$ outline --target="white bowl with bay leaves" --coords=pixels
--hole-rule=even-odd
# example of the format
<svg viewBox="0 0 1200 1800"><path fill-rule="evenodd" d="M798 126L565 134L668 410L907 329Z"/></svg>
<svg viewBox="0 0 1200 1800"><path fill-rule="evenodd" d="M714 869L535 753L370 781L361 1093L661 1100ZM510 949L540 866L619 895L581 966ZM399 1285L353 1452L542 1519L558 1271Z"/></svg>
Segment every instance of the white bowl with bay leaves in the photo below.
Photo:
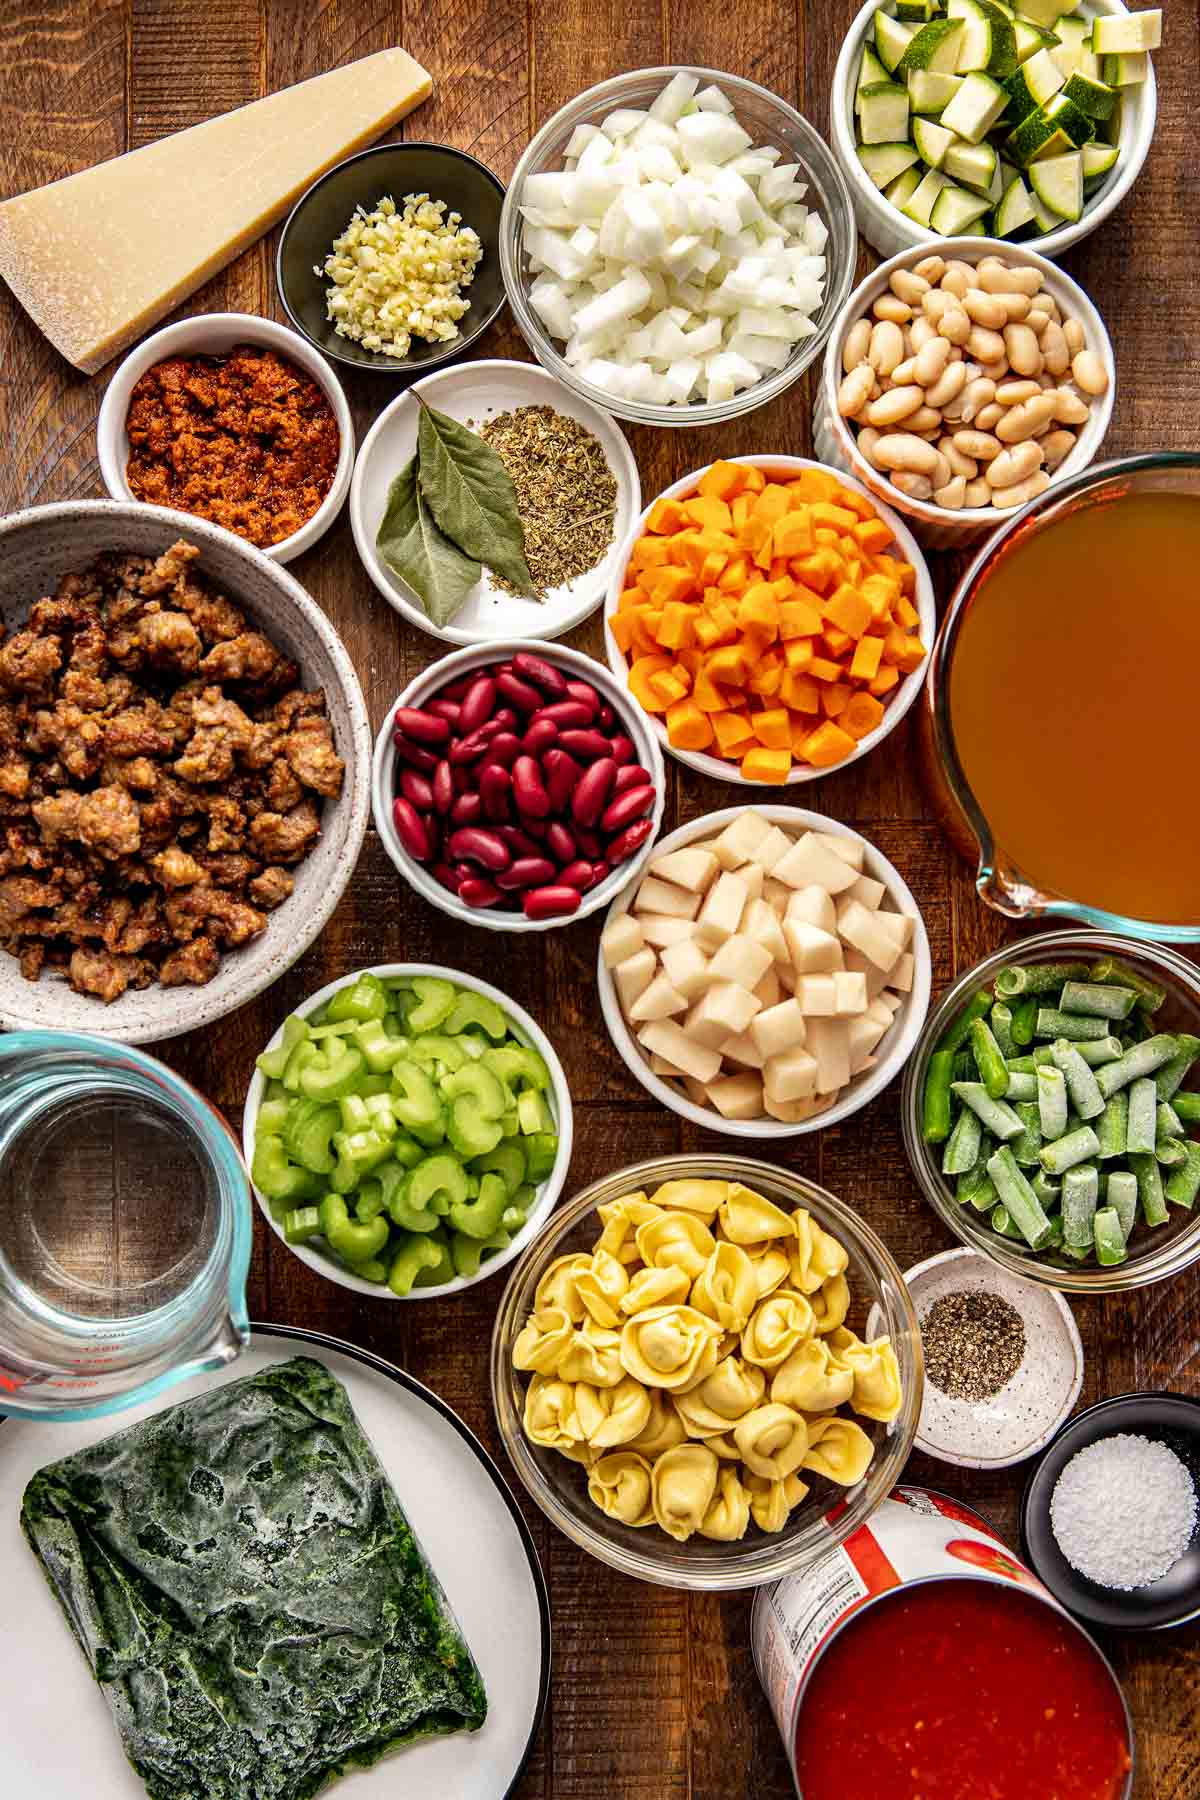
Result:
<svg viewBox="0 0 1200 1800"><path fill-rule="evenodd" d="M361 446L350 488L350 515L355 544L365 570L383 599L408 622L443 641L464 646L518 638L557 638L583 621L602 602L623 542L641 510L641 489L636 462L620 429L608 415L534 365L506 360L485 360L450 367L414 384L381 413ZM595 509L588 500L592 454L587 445L581 474L550 457L562 490L562 515L578 519L599 552L594 566L547 590L543 599L528 598L499 586L486 566L474 580L460 553L428 528L430 514L410 499L406 518L396 519L401 497L392 505L393 486L417 454L421 402L472 431L503 414L526 408L548 408L561 418L575 421L600 448L616 495L600 495ZM414 583L426 586L428 609ZM390 541L379 542L386 519ZM611 513L611 537L604 541Z"/></svg>

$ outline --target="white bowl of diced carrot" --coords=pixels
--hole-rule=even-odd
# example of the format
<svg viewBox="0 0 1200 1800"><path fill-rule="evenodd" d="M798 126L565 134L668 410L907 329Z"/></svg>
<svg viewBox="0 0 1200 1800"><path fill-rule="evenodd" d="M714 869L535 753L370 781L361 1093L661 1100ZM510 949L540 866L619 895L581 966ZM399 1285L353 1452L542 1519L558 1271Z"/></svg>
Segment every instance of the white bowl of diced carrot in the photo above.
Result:
<svg viewBox="0 0 1200 1800"><path fill-rule="evenodd" d="M642 513L616 562L606 604L606 641L609 666L651 718L664 750L702 773L727 782L774 786L812 781L871 752L900 721L921 692L936 624L933 585L921 550L902 518L855 479L808 459L763 454L718 461L675 482Z"/></svg>

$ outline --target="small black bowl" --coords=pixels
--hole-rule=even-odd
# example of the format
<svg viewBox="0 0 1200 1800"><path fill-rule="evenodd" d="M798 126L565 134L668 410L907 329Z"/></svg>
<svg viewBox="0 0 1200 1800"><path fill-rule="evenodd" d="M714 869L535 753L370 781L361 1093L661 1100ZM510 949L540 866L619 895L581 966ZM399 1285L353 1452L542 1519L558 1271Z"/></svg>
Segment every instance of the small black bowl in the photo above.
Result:
<svg viewBox="0 0 1200 1800"><path fill-rule="evenodd" d="M318 179L296 203L282 231L276 259L276 280L282 303L293 324L326 356L347 365L392 375L418 376L470 349L497 315L505 299L499 252L499 227L505 187L478 159L448 146L426 143L395 143L369 149L344 160ZM413 341L409 356L403 359L365 349L355 341L337 335L324 307L328 280L318 271L359 205L371 212L388 195L401 205L405 196L416 193L446 202L448 212L458 212L480 238L484 253L466 293L471 305L459 323L459 334L449 342Z"/></svg>
<svg viewBox="0 0 1200 1800"><path fill-rule="evenodd" d="M1182 1625L1200 1616L1200 1524L1194 1532L1189 1548L1169 1572L1153 1584L1128 1591L1104 1587L1083 1576L1066 1560L1054 1535L1050 1514L1051 1497L1061 1472L1075 1454L1100 1439L1119 1433L1137 1434L1164 1443L1185 1463L1200 1496L1200 1400L1167 1392L1144 1392L1112 1397L1089 1408L1064 1425L1048 1447L1027 1482L1021 1505L1020 1532L1023 1551L1032 1568L1063 1606L1075 1616L1097 1627L1121 1630L1150 1630Z"/></svg>

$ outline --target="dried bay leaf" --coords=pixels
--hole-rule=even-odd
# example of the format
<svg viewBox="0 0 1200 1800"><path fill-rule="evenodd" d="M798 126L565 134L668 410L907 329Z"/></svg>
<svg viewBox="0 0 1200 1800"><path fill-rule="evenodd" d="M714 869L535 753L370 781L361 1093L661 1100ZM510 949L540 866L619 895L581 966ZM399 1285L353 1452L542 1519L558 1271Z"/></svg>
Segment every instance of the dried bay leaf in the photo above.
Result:
<svg viewBox="0 0 1200 1800"><path fill-rule="evenodd" d="M418 462L415 456L397 475L390 486L387 507L376 538L377 547L385 562L416 595L433 624L443 626L453 618L481 576L481 563L465 553L441 531L424 498L418 476Z"/></svg>
<svg viewBox="0 0 1200 1800"><path fill-rule="evenodd" d="M420 492L443 534L527 595L537 592L524 555L524 535L512 480L500 457L476 433L421 401L418 441L418 479Z"/></svg>

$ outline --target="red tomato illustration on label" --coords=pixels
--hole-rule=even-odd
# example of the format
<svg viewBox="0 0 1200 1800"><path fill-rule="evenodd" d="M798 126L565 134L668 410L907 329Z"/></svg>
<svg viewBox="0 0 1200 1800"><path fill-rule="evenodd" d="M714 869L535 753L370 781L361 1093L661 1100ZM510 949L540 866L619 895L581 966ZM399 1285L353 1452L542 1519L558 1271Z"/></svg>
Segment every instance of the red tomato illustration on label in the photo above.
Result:
<svg viewBox="0 0 1200 1800"><path fill-rule="evenodd" d="M959 1539L949 1541L945 1547L948 1554L962 1561L979 1567L991 1573L1019 1581L1032 1580L1027 1571L1001 1548L973 1540Z"/></svg>

